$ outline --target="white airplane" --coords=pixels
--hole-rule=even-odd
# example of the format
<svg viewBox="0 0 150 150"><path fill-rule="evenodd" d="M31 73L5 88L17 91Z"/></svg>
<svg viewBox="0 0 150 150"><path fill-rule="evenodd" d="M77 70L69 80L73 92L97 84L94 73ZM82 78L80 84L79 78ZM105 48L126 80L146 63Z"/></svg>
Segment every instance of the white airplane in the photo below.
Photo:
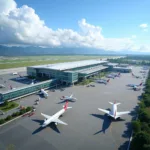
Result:
<svg viewBox="0 0 150 150"><path fill-rule="evenodd" d="M120 77L121 75L120 71L119 73L112 73L111 75L115 77Z"/></svg>
<svg viewBox="0 0 150 150"><path fill-rule="evenodd" d="M132 90L136 91L140 91L141 89L141 88L136 86L132 88L134 89Z"/></svg>
<svg viewBox="0 0 150 150"><path fill-rule="evenodd" d="M139 79L143 78L141 76L137 76L132 73L132 76L138 79Z"/></svg>
<svg viewBox="0 0 150 150"><path fill-rule="evenodd" d="M24 80L28 78L26 77L21 76L18 72L19 77L16 78L16 80Z"/></svg>
<svg viewBox="0 0 150 150"><path fill-rule="evenodd" d="M105 76L108 78L113 78L114 80L115 76L111 74Z"/></svg>
<svg viewBox="0 0 150 150"><path fill-rule="evenodd" d="M48 97L48 93L43 89L41 89L39 94L42 94L46 99Z"/></svg>
<svg viewBox="0 0 150 150"><path fill-rule="evenodd" d="M98 83L102 83L106 84L109 83L110 79L106 80L105 79L101 79L96 81Z"/></svg>
<svg viewBox="0 0 150 150"><path fill-rule="evenodd" d="M125 114L129 114L130 112L131 111L117 112L117 105L121 104L122 103L118 103L114 102L115 103L110 102L109 103L113 105L112 108L112 110L111 111L99 108L97 109L107 114L113 118L115 119L119 118L123 115Z"/></svg>
<svg viewBox="0 0 150 150"><path fill-rule="evenodd" d="M2 84L0 84L0 88L4 88L6 87Z"/></svg>
<svg viewBox="0 0 150 150"><path fill-rule="evenodd" d="M59 99L66 101L67 100L72 101L73 100L77 100L77 98L73 97L73 94L69 96L61 96L63 97Z"/></svg>
<svg viewBox="0 0 150 150"><path fill-rule="evenodd" d="M15 75L18 75L18 72L14 72L11 74Z"/></svg>
<svg viewBox="0 0 150 150"><path fill-rule="evenodd" d="M63 107L63 109L62 109L52 116L51 116L41 113L41 115L45 117L44 122L41 127L45 127L51 123L54 122L56 126L59 122L59 124L68 125L68 124L60 120L59 117L63 115L62 114L68 109L73 107L68 107L68 100Z"/></svg>
<svg viewBox="0 0 150 150"><path fill-rule="evenodd" d="M34 85L34 81L32 79L32 83L31 81L30 85Z"/></svg>
<svg viewBox="0 0 150 150"><path fill-rule="evenodd" d="M143 82L142 81L139 85L133 84L129 84L126 86L130 87L134 87L133 88L142 86Z"/></svg>

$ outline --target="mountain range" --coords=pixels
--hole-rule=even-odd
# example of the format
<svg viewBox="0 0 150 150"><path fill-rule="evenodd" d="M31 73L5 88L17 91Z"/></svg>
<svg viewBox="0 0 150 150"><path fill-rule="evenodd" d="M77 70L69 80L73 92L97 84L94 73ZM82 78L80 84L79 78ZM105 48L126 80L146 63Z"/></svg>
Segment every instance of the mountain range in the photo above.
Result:
<svg viewBox="0 0 150 150"><path fill-rule="evenodd" d="M139 53L126 50L118 52L112 51L101 50L92 48L45 48L33 46L22 47L18 46L13 46L11 47L0 45L0 56L21 56L38 55L51 55L49 54L56 55L68 55L66 54L75 55L81 54L88 55L118 55L135 54L150 54L150 53Z"/></svg>

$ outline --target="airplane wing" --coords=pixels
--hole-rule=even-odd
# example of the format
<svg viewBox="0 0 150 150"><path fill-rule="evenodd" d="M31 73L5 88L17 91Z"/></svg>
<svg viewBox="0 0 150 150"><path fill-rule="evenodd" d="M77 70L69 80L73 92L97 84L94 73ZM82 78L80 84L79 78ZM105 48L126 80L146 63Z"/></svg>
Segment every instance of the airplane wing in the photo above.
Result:
<svg viewBox="0 0 150 150"><path fill-rule="evenodd" d="M120 116L125 114L129 114L131 112L129 111L126 111L122 112L117 112L117 116Z"/></svg>
<svg viewBox="0 0 150 150"><path fill-rule="evenodd" d="M41 115L45 117L47 119L51 118L51 116L41 113Z"/></svg>
<svg viewBox="0 0 150 150"><path fill-rule="evenodd" d="M109 114L110 111L98 108L98 110L99 110L105 113Z"/></svg>
<svg viewBox="0 0 150 150"><path fill-rule="evenodd" d="M52 120L54 121L54 122L65 125L69 125L68 124L64 122L59 119Z"/></svg>

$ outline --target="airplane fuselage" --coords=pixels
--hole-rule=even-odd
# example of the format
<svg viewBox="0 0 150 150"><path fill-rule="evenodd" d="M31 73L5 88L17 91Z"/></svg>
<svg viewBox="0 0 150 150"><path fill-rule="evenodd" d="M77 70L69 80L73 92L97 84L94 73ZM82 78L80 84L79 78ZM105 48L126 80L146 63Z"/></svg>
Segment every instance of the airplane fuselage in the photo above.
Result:
<svg viewBox="0 0 150 150"><path fill-rule="evenodd" d="M47 126L48 125L54 121L52 120L58 119L65 111L65 109L63 109L59 111L51 117L49 119L45 120L42 126L43 127Z"/></svg>
<svg viewBox="0 0 150 150"><path fill-rule="evenodd" d="M45 97L47 98L48 97L48 93L43 89L41 89L41 92L44 96Z"/></svg>

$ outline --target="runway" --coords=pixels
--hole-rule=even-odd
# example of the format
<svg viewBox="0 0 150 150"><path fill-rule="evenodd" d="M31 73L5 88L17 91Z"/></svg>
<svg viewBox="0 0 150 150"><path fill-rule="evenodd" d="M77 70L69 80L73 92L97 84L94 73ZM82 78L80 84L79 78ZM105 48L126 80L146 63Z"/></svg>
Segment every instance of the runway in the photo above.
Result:
<svg viewBox="0 0 150 150"><path fill-rule="evenodd" d="M34 116L22 118L5 126L5 127L0 128L0 149L6 149L9 145L13 145L15 148L15 150L25 150L29 149L44 150L64 150L68 149L73 150L92 150L90 149L99 150L99 149L106 150L126 150L128 142L131 132L131 119L136 115L135 110L138 104L138 96L140 96L143 91L133 91L125 85L130 84L139 84L141 81L141 79L132 78L131 74L127 74L123 73L120 78L110 79L110 83L107 85L94 83L96 87L77 86L65 88L64 92L59 90L59 89L54 92L49 92L49 97L46 99L42 98L36 112ZM71 102L68 104L74 108L67 110L64 115L60 119L68 124L67 126L61 125L56 126L53 124L45 128L39 128L44 118L39 114L42 112L48 115L53 115L62 108L63 103L61 103L60 97L63 96L70 95L72 92L77 99L79 99L75 102ZM106 115L98 110L99 108L107 109L113 107L108 102L112 102L116 101L121 103L118 107L118 111L131 111L131 114L125 115L118 121L113 121ZM21 99L21 103L25 105L33 105L38 96L36 95L32 95ZM139 72L141 67L133 68L133 72L137 75L141 75Z"/></svg>

